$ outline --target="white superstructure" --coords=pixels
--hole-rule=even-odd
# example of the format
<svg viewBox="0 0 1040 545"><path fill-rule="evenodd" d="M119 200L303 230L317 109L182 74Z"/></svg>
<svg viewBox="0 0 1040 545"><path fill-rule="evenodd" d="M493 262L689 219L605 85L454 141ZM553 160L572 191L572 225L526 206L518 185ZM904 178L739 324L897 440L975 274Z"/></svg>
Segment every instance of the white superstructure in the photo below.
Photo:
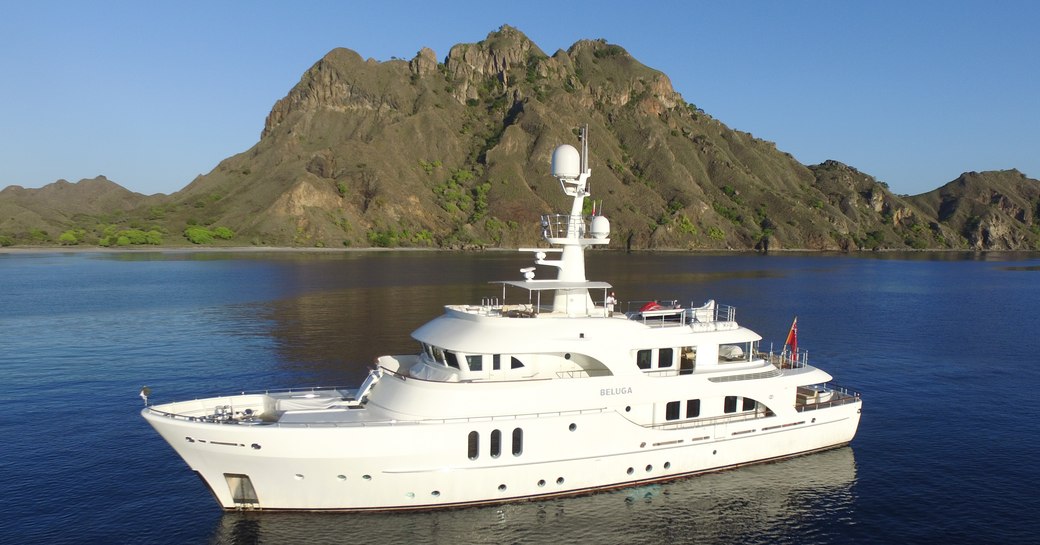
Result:
<svg viewBox="0 0 1040 545"><path fill-rule="evenodd" d="M501 282L503 295L472 305L454 305L412 334L421 345L418 354L383 356L360 388L262 392L147 406L141 414L203 479L224 509L382 510L445 507L565 495L652 482L832 448L849 443L857 430L861 408L860 395L828 384L832 376L807 364L803 353L774 355L759 349L760 336L735 322L735 309L710 301L702 306L659 305L636 312L609 312L604 304L611 285L586 279L583 251L588 245L609 243L609 222L602 215L582 216L584 200L588 195L587 140L583 131L581 152L565 144L553 152L553 174L573 201L570 214L542 217L543 236L554 248L520 249L534 254L535 266L521 269L521 280ZM537 278L551 268L558 269L555 278Z"/></svg>

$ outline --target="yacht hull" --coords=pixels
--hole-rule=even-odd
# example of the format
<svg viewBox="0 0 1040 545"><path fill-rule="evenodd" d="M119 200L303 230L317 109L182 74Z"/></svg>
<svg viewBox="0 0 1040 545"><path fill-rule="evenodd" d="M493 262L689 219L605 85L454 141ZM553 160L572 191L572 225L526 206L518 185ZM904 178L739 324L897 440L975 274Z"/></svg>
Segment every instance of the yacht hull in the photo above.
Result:
<svg viewBox="0 0 1040 545"><path fill-rule="evenodd" d="M145 408L143 416L206 483L223 509L368 511L373 510L416 510L506 502L579 494L662 481L840 447L851 441L859 424L861 401L789 415L666 429L637 426L616 411L504 419L475 418L469 421L388 423L375 426L305 426L221 424L174 419ZM474 430L485 439L498 429L504 437L498 457L489 456L485 443L475 460L469 458L468 437ZM523 443L515 455L509 440L515 429L521 429Z"/></svg>

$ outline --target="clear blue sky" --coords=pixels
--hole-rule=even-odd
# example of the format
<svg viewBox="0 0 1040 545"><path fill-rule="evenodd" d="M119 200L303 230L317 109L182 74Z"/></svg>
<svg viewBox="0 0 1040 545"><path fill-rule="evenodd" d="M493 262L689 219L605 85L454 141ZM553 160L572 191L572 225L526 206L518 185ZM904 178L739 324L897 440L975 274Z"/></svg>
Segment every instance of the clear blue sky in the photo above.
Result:
<svg viewBox="0 0 1040 545"><path fill-rule="evenodd" d="M442 61L452 44L477 42L504 23L519 28L549 55L583 38L602 38L626 48L638 61L667 74L684 98L729 126L774 142L806 165L836 158L884 181L897 193L917 194L939 187L965 171L1015 168L1040 178L1040 3L1023 1L897 1L683 2L647 1L401 2L296 1L58 2L0 0L0 186L39 187L61 178L71 181L102 175L136 192L172 194L234 153L245 151L257 142L267 113L313 63L334 47L349 47L368 59L412 58L421 47L431 47Z"/></svg>

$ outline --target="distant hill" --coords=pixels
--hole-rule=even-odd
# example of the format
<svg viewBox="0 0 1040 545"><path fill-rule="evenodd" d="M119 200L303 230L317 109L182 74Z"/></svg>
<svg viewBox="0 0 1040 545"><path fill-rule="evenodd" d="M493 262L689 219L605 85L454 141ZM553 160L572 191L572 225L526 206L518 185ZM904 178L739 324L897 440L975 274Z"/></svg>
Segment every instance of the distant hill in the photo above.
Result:
<svg viewBox="0 0 1040 545"><path fill-rule="evenodd" d="M725 126L675 92L665 74L642 65L618 45L588 39L548 56L518 30L505 25L477 44L456 44L441 63L433 51L424 48L412 59L377 62L346 49L334 49L302 75L300 82L272 108L256 146L229 158L173 195L147 197L98 185L97 207L87 209L83 198L52 186L0 191L0 243L58 243L59 234L78 229L75 244L137 242L135 230L161 236L161 244L189 244L184 232L223 229L231 237L216 244L348 247L403 246L459 248L532 245L540 241L538 215L565 209L564 199L548 169L552 148L562 143L577 143L576 128L589 123L593 195L612 223L612 247L639 249L806 249L829 250L890 249L1040 250L1040 183L1015 171L969 173L932 192L912 197L895 195L874 178L836 160L806 167L771 143Z"/></svg>

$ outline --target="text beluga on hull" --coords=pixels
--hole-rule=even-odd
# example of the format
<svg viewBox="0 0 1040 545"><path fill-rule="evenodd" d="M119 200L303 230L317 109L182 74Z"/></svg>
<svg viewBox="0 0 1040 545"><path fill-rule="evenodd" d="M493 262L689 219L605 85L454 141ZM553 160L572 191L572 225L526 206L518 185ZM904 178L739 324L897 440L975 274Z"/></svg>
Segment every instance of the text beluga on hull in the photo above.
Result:
<svg viewBox="0 0 1040 545"><path fill-rule="evenodd" d="M501 295L476 304L455 304L411 334L420 346L416 354L383 356L360 388L248 393L147 406L141 414L207 484L224 509L376 510L437 508L551 497L648 483L843 446L855 436L862 404L858 394L829 384L831 375L806 363L805 353L776 355L759 350L760 335L736 323L734 308L712 302L696 306L667 305L629 313L614 312L609 283L586 279L584 252L587 246L609 243L609 223L603 215L582 216L584 199L589 196L587 132L582 130L581 152L568 144L555 148L551 171L573 203L569 214L544 216L540 222L549 248L520 249L534 254L535 266L521 269L521 279L501 282ZM555 278L541 278L537 268L556 269Z"/></svg>

